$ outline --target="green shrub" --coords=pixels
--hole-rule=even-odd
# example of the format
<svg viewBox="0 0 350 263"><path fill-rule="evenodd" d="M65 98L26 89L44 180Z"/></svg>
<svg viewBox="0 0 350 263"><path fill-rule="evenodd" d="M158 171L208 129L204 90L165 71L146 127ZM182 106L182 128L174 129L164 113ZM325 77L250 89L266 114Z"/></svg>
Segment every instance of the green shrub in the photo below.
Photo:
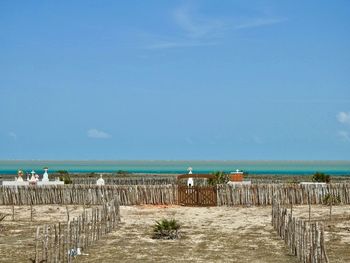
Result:
<svg viewBox="0 0 350 263"><path fill-rule="evenodd" d="M96 173L94 172L90 172L88 175L89 178L92 178L96 177Z"/></svg>
<svg viewBox="0 0 350 263"><path fill-rule="evenodd" d="M121 176L130 175L130 172L122 170L118 170L116 173L116 174Z"/></svg>
<svg viewBox="0 0 350 263"><path fill-rule="evenodd" d="M229 175L222 171L217 171L213 173L212 173L215 177L215 179L208 179L208 184L211 185L222 184L226 184L229 180Z"/></svg>
<svg viewBox="0 0 350 263"><path fill-rule="evenodd" d="M58 170L57 173L61 175L69 174L68 173L68 171L66 170Z"/></svg>
<svg viewBox="0 0 350 263"><path fill-rule="evenodd" d="M68 171L67 173L58 173L60 174L59 179L60 181L64 181L64 184L72 184L72 180L69 174L68 175Z"/></svg>
<svg viewBox="0 0 350 263"><path fill-rule="evenodd" d="M312 181L317 182L324 182L329 183L330 181L330 176L323 173L317 172L313 175L312 180Z"/></svg>
<svg viewBox="0 0 350 263"><path fill-rule="evenodd" d="M156 221L156 223L153 227L153 231L152 238L157 239L176 239L180 237L180 224L174 219L169 219L171 220L165 219L160 220L162 221Z"/></svg>

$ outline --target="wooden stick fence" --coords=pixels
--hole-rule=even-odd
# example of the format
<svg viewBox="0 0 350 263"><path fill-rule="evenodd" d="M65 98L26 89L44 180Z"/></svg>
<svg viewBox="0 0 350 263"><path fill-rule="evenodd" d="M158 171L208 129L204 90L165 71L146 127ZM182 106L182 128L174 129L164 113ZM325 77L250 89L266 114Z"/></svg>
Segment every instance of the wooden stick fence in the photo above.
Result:
<svg viewBox="0 0 350 263"><path fill-rule="evenodd" d="M98 240L105 235L113 231L117 226L120 219L118 199L114 199L100 207L94 208L90 211L85 210L80 216L64 224L59 223L54 225L46 225L38 227L36 232L35 247L35 255L34 262L71 262L73 257L81 253Z"/></svg>
<svg viewBox="0 0 350 263"><path fill-rule="evenodd" d="M0 187L0 205L17 205L60 204L64 205L75 204L97 205L113 199L116 197L120 200L120 205L140 205L144 204L163 205L171 205L178 204L178 189L177 185L107 185L103 186L89 185L63 185L65 186L19 187L8 187L4 186ZM350 184L308 185L276 184L260 184L256 185L242 186L217 185L217 205L221 206L225 205L229 206L238 205L272 205L273 196L278 195L282 205L292 204L299 205L308 204L309 198L311 204L322 204L324 198L327 194L331 194L340 198L341 204L350 204Z"/></svg>
<svg viewBox="0 0 350 263"><path fill-rule="evenodd" d="M219 185L217 188L217 198L219 206L226 205L230 206L235 205L272 205L273 196L278 195L279 199L278 199L281 204L292 204L301 205L309 203L309 196L311 204L322 204L324 198L328 193L339 197L342 204L350 204L350 184L344 184L339 184L316 185L270 184L246 185L241 186Z"/></svg>
<svg viewBox="0 0 350 263"><path fill-rule="evenodd" d="M157 185L153 186L145 185L118 186L114 185L97 186L91 185L65 185L63 186L53 186L31 187L22 186L20 187L0 187L0 205L25 205L56 204L67 205L74 204L97 205L104 203L117 197L121 205L143 205L141 204L168 205L177 204L177 185Z"/></svg>
<svg viewBox="0 0 350 263"><path fill-rule="evenodd" d="M323 224L318 222L310 223L307 221L293 217L291 213L288 213L287 208L282 208L280 204L276 201L272 206L272 224L274 228L278 233L278 234L285 242L289 249L291 254L297 256L300 261L304 263L328 263L329 261L325 248L324 233L324 229Z"/></svg>

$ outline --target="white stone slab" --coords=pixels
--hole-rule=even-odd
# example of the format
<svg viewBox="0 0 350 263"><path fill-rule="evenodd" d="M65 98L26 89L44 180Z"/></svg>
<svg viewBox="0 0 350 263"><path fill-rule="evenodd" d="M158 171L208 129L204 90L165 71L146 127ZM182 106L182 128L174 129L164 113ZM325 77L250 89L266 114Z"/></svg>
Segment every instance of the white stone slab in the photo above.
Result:
<svg viewBox="0 0 350 263"><path fill-rule="evenodd" d="M27 181L20 181L22 182L16 181L3 181L2 184L4 186L25 186L29 185L29 182Z"/></svg>
<svg viewBox="0 0 350 263"><path fill-rule="evenodd" d="M2 184L4 186L29 186L29 181L17 182L19 181L3 181ZM42 186L59 185L64 185L64 182L62 181L47 181L45 182L39 181L34 185Z"/></svg>
<svg viewBox="0 0 350 263"><path fill-rule="evenodd" d="M324 182L300 182L300 185L320 185L325 186L328 184Z"/></svg>

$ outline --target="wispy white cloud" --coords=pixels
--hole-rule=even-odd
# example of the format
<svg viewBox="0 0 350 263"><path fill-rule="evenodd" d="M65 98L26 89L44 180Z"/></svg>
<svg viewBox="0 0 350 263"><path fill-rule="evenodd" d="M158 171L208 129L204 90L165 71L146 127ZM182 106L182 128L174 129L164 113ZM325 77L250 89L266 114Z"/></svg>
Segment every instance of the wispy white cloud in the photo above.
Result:
<svg viewBox="0 0 350 263"><path fill-rule="evenodd" d="M343 141L350 142L350 136L349 132L342 130L340 132L339 130L337 134Z"/></svg>
<svg viewBox="0 0 350 263"><path fill-rule="evenodd" d="M336 116L336 117L338 121L339 122L343 124L350 124L350 112L339 112Z"/></svg>
<svg viewBox="0 0 350 263"><path fill-rule="evenodd" d="M189 48L205 46L214 46L218 44L217 38L224 30L227 24L221 19L214 19L199 13L188 5L184 5L173 10L171 19L180 31L176 37L175 33L171 36L154 36L151 43L143 48L152 50L163 49Z"/></svg>
<svg viewBox="0 0 350 263"><path fill-rule="evenodd" d="M106 139L111 137L111 135L103 131L95 129L90 129L87 131L87 135L89 138L102 139Z"/></svg>
<svg viewBox="0 0 350 263"><path fill-rule="evenodd" d="M17 140L17 134L14 132L12 131L7 134L14 140Z"/></svg>
<svg viewBox="0 0 350 263"><path fill-rule="evenodd" d="M198 42L188 41L184 40L186 41L178 41L180 42L173 41L175 42L167 41L160 41L157 43L155 43L145 47L145 49L162 49L181 48L187 48L205 46L213 46L217 44L218 43L212 42Z"/></svg>
<svg viewBox="0 0 350 263"><path fill-rule="evenodd" d="M244 29L261 27L273 25L278 24L284 22L288 20L287 18L258 18L254 19L251 19L248 21L244 23L238 24L234 26L234 29Z"/></svg>
<svg viewBox="0 0 350 263"><path fill-rule="evenodd" d="M178 26L180 26L186 33L188 37L199 39L197 38L211 37L222 31L227 25L220 19L214 19L204 16L194 12L189 6L182 6L175 9L173 13L174 19Z"/></svg>
<svg viewBox="0 0 350 263"><path fill-rule="evenodd" d="M288 19L284 17L279 17L263 14L262 17L247 18L239 20L241 22L233 22L234 18L215 17L201 13L191 6L187 4L175 8L172 13L172 19L174 23L180 30L178 36L158 36L154 36L150 45L143 46L146 49L155 50L160 49L189 48L203 46L212 46L219 45L226 33L236 30L240 30L275 25L287 21Z"/></svg>

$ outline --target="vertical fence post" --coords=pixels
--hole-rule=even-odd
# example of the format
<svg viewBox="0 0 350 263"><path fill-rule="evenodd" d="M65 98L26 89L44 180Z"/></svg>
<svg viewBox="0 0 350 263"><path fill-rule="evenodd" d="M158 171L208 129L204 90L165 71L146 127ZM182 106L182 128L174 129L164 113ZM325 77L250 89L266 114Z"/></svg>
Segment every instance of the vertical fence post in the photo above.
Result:
<svg viewBox="0 0 350 263"><path fill-rule="evenodd" d="M309 222L311 222L311 208L310 193L310 189L308 189L308 199L309 213Z"/></svg>
<svg viewBox="0 0 350 263"><path fill-rule="evenodd" d="M39 261L39 241L40 227L37 227L37 229L35 239L35 263L38 263Z"/></svg>

